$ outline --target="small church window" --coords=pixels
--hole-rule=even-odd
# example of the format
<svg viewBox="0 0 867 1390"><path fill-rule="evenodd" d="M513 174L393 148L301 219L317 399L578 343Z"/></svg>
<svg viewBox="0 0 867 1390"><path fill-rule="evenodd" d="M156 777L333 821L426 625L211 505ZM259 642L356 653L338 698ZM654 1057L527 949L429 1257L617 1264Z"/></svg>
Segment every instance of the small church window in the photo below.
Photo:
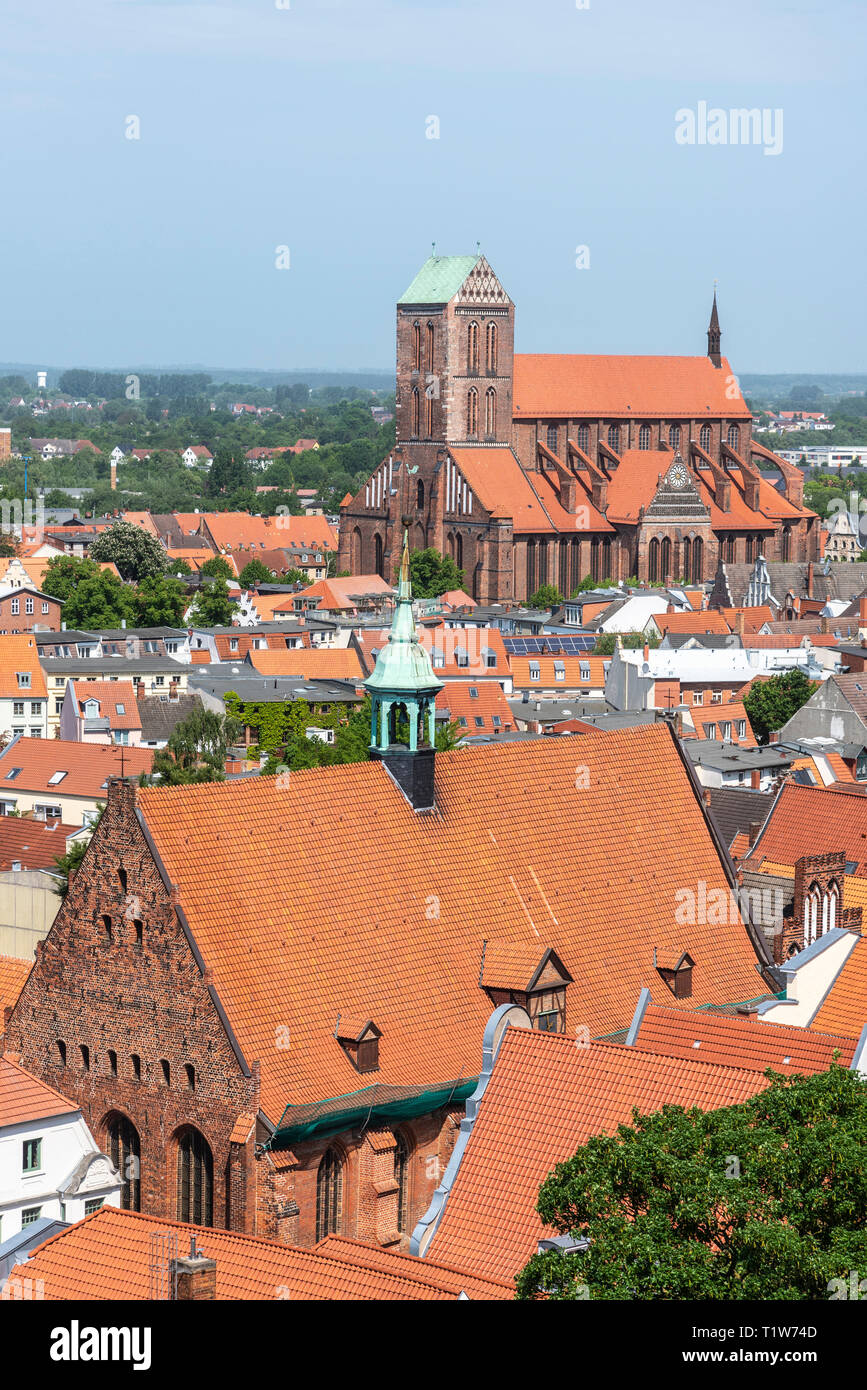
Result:
<svg viewBox="0 0 867 1390"><path fill-rule="evenodd" d="M672 449L679 449L681 438L681 429L680 425L674 424L669 427L669 444Z"/></svg>
<svg viewBox="0 0 867 1390"><path fill-rule="evenodd" d="M612 424L608 430L608 445L614 452L618 452L620 448L620 430L618 425Z"/></svg>
<svg viewBox="0 0 867 1390"><path fill-rule="evenodd" d="M467 400L467 436L471 438L476 436L478 432L478 395L477 391L474 387L469 390Z"/></svg>
<svg viewBox="0 0 867 1390"><path fill-rule="evenodd" d="M478 324L473 320L468 326L467 335L467 368L469 372L474 374L478 372L479 355L478 342Z"/></svg>
<svg viewBox="0 0 867 1390"><path fill-rule="evenodd" d="M700 434L700 447L707 452L711 447L711 427L708 423L701 427Z"/></svg>
<svg viewBox="0 0 867 1390"><path fill-rule="evenodd" d="M413 437L418 436L420 429L420 397L418 388L413 388L411 400L411 433Z"/></svg>
<svg viewBox="0 0 867 1390"><path fill-rule="evenodd" d="M640 426L639 433L639 450L649 450L651 446L651 429L650 425L645 423Z"/></svg>
<svg viewBox="0 0 867 1390"><path fill-rule="evenodd" d="M727 440L729 446L732 450L737 451L739 447L739 428L736 424L732 424L728 427Z"/></svg>
<svg viewBox="0 0 867 1390"><path fill-rule="evenodd" d="M414 322L412 332L412 368L416 371L420 370L421 364L421 330L419 322Z"/></svg>
<svg viewBox="0 0 867 1390"><path fill-rule="evenodd" d="M586 452L589 446L589 441L590 433L588 424L582 424L578 426L577 435L577 445L582 451Z"/></svg>
<svg viewBox="0 0 867 1390"><path fill-rule="evenodd" d="M420 479L417 484L417 509L423 509L424 505L424 483Z"/></svg>
<svg viewBox="0 0 867 1390"><path fill-rule="evenodd" d="M496 433L496 393L493 388L488 388L485 397L485 433L490 436Z"/></svg>
<svg viewBox="0 0 867 1390"><path fill-rule="evenodd" d="M428 372L433 372L434 352L434 328L433 323L429 322L426 329L426 364Z"/></svg>

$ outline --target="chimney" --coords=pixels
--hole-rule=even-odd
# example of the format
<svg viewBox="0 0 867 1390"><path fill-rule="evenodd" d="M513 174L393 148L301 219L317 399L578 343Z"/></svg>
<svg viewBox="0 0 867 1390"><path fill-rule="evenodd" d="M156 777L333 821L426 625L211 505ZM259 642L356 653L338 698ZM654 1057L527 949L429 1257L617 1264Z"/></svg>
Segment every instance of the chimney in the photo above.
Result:
<svg viewBox="0 0 867 1390"><path fill-rule="evenodd" d="M762 822L756 821L749 824L749 845L751 848L755 845L762 827Z"/></svg>
<svg viewBox="0 0 867 1390"><path fill-rule="evenodd" d="M751 789L756 790L760 790L760 768L753 768L751 771Z"/></svg>
<svg viewBox="0 0 867 1390"><path fill-rule="evenodd" d="M645 642L643 650L643 657L644 663L649 663L649 644Z"/></svg>
<svg viewBox="0 0 867 1390"><path fill-rule="evenodd" d="M867 627L867 595L860 597L859 604L859 626Z"/></svg>
<svg viewBox="0 0 867 1390"><path fill-rule="evenodd" d="M826 616L820 619L820 632L823 634L827 634L830 630L830 625L831 619Z"/></svg>
<svg viewBox="0 0 867 1390"><path fill-rule="evenodd" d="M812 561L809 561L807 568L807 579L806 583L808 599L812 600L814 596L813 592L814 566Z"/></svg>
<svg viewBox="0 0 867 1390"><path fill-rule="evenodd" d="M780 730L770 730L768 737L768 742L771 744L779 743L780 739Z"/></svg>
<svg viewBox="0 0 867 1390"><path fill-rule="evenodd" d="M742 608L736 612L735 619L735 632L742 637L743 637L745 629L745 614Z"/></svg>
<svg viewBox="0 0 867 1390"><path fill-rule="evenodd" d="M189 1256L179 1257L172 1262L174 1297L179 1301L216 1301L216 1260L207 1257L197 1250L195 1235L191 1239Z"/></svg>
<svg viewBox="0 0 867 1390"><path fill-rule="evenodd" d="M705 806L709 808L711 804L711 794L709 788L704 788L702 794L703 801Z"/></svg>
<svg viewBox="0 0 867 1390"><path fill-rule="evenodd" d="M112 461L110 467L110 484L111 490L116 490L117 484L117 465L115 461Z"/></svg>

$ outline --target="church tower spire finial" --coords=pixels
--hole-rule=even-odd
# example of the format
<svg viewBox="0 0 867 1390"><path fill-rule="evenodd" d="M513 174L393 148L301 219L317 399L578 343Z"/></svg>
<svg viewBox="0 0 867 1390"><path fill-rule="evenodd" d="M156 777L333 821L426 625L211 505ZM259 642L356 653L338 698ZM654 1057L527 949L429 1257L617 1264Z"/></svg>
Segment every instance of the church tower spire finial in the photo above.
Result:
<svg viewBox="0 0 867 1390"><path fill-rule="evenodd" d="M714 279L714 287L712 309L707 333L708 347L707 354L715 367L719 368L721 364L721 331L719 322L716 291L718 282Z"/></svg>

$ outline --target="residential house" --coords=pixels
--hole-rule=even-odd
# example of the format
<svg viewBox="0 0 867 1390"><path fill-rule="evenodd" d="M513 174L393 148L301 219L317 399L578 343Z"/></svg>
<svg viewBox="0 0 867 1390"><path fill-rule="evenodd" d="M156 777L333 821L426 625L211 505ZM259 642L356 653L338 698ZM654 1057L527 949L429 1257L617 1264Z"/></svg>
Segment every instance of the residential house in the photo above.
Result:
<svg viewBox="0 0 867 1390"><path fill-rule="evenodd" d="M105 802L109 779L113 777L136 777L151 770L153 754L150 750L92 745L59 740L17 737L0 752L0 815L18 814L44 820L59 820L77 827L90 824L95 817L99 806Z"/></svg>
<svg viewBox="0 0 867 1390"><path fill-rule="evenodd" d="M210 467L213 462L213 456L210 450L204 445L196 445L194 446L188 446L183 452L181 456L182 460L187 467L191 467L201 466Z"/></svg>
<svg viewBox="0 0 867 1390"><path fill-rule="evenodd" d="M60 738L81 743L138 746L142 741L141 718L132 682L127 680L107 681L79 680L69 680L66 688L60 722Z"/></svg>
<svg viewBox="0 0 867 1390"><path fill-rule="evenodd" d="M39 659L39 652L34 636L22 634L0 636L0 650L2 657L0 664L0 737L10 734L14 737L27 733L33 739L48 737L48 691L46 681Z"/></svg>
<svg viewBox="0 0 867 1390"><path fill-rule="evenodd" d="M0 1239L6 1239L45 1217L74 1222L108 1204L118 1206L123 1183L116 1154L113 1160L99 1150L78 1105L22 1068L13 1055L0 1055Z"/></svg>
<svg viewBox="0 0 867 1390"><path fill-rule="evenodd" d="M32 962L37 942L44 938L60 906L60 899L56 891L59 879L55 861L68 852L71 836L80 828L57 821L39 821L32 818L3 815L0 819L0 956L16 956Z"/></svg>

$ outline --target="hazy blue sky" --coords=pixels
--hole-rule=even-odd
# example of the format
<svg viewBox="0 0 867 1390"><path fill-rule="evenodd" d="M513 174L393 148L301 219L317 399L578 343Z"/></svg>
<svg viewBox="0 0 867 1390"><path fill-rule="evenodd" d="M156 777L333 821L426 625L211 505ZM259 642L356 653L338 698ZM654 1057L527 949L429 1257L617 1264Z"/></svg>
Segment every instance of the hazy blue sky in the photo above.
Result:
<svg viewBox="0 0 867 1390"><path fill-rule="evenodd" d="M295 0L229 0L204 4L170 0L4 0L0 82L5 212L0 359L98 367L172 363L273 368L392 366L394 303L436 241L439 253L472 252L477 239L517 305L517 347L525 351L702 352L713 279L718 278L724 348L737 371L867 370L864 329L867 196L864 185L866 12L865 0L590 0L586 10L569 0ZM783 109L783 152L768 156L760 145L681 145L675 141L676 111L709 107ZM291 269L275 269L275 248L289 246ZM589 269L574 266L578 245L589 246ZM124 136L129 115L140 120L140 140ZM440 139L425 138L430 115L440 122Z"/></svg>

